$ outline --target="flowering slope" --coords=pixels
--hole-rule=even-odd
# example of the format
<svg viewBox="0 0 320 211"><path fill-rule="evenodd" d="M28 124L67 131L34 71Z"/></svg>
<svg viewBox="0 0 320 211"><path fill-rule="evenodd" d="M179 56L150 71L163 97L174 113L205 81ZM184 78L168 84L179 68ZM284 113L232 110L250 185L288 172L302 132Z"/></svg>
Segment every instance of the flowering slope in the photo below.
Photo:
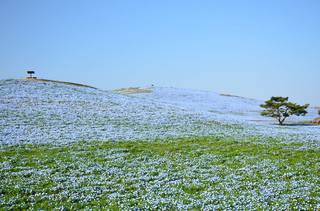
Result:
<svg viewBox="0 0 320 211"><path fill-rule="evenodd" d="M114 92L75 86L52 82L48 82L21 80L1 80L0 85L0 145L6 145L31 143L36 144L47 143L62 144L84 140L134 140L147 139L152 140L157 138L176 137L205 136L211 135L221 137L236 137L240 138L254 136L261 137L261 140L266 140L266 137L276 137L286 142L304 142L306 147L319 147L320 131L318 126L286 126L280 127L274 124L272 120L260 116L260 101L232 96L220 95L212 92L158 87L149 88L150 92L130 95L118 94ZM313 119L316 115L315 109L311 109L308 115L298 121ZM293 118L290 122L295 122L298 120Z"/></svg>
<svg viewBox="0 0 320 211"><path fill-rule="evenodd" d="M46 81L6 80L0 82L0 180L0 209L103 209L161 209L246 210L250 209L301 210L320 210L320 151L320 129L315 126L289 125L281 127L274 124L272 120L260 116L260 101L233 96L221 95L212 92L156 87L149 88L147 92L127 95L85 87L81 87ZM317 115L315 109L311 109L306 118L289 118L289 124L311 119Z"/></svg>

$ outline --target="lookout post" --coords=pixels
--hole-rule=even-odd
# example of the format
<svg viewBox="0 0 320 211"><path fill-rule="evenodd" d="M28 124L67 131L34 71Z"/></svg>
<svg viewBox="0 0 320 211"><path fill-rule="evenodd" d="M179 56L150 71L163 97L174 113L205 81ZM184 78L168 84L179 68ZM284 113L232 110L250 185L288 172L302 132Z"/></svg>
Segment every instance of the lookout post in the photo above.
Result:
<svg viewBox="0 0 320 211"><path fill-rule="evenodd" d="M28 76L27 79L35 79L37 78L32 75L35 74L35 71L27 71L27 74L29 74L29 78Z"/></svg>

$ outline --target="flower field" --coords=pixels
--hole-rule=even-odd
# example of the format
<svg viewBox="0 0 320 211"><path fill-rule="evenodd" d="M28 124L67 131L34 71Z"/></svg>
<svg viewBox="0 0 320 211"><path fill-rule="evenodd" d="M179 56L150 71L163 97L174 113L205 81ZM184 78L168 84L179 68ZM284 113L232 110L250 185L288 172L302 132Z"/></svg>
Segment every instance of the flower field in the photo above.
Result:
<svg viewBox="0 0 320 211"><path fill-rule="evenodd" d="M253 209L316 210L320 208L320 150L298 150L299 146L292 144L260 144L250 141L223 140L211 138L190 138L188 139L171 139L152 142L148 141L92 142L80 142L62 146L40 145L41 146L27 145L7 147L0 152L1 158L1 166L0 203L2 208L7 209L82 209L86 208L133 209L182 209L201 209L205 210L224 209Z"/></svg>
<svg viewBox="0 0 320 211"><path fill-rule="evenodd" d="M257 100L202 91L157 87L153 87L151 92L127 95L109 91L50 82L40 82L21 80L0 80L0 210L33 209L75 210L80 209L141 210L167 209L191 210L320 210L320 130L318 126L300 125L301 122L310 120L317 116L316 110L311 108L305 117L289 119L287 126L277 126L272 120L259 115L261 102Z"/></svg>

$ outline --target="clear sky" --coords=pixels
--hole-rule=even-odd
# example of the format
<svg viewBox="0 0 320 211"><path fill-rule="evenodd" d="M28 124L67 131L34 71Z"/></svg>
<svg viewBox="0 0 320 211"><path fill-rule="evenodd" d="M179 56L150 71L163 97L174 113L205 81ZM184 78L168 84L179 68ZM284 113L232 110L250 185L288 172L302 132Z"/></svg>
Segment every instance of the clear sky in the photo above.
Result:
<svg viewBox="0 0 320 211"><path fill-rule="evenodd" d="M102 1L90 0L85 1L79 0L0 0L0 79L25 77L25 71L31 69L37 72L38 77L85 83L104 89L110 89L131 86L143 86L153 84L157 86L167 86L200 89L233 94L260 99L266 99L273 95L289 96L294 101L316 105L320 105L320 0L210 0L206 1L198 0L126 0Z"/></svg>

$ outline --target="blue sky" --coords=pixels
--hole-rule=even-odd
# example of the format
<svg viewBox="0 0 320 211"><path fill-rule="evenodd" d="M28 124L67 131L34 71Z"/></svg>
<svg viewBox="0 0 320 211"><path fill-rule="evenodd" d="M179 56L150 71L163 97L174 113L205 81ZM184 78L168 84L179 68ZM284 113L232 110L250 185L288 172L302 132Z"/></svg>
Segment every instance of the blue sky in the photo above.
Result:
<svg viewBox="0 0 320 211"><path fill-rule="evenodd" d="M320 105L320 1L302 0L241 0L234 1L224 0L197 1L161 0L129 1L63 0L27 0L0 0L0 79L25 77L25 71L31 69L37 72L38 77L85 83L104 89L110 89L122 87L151 85L179 87L208 90L245 96L260 99L266 99L273 95L289 96L293 101Z"/></svg>

